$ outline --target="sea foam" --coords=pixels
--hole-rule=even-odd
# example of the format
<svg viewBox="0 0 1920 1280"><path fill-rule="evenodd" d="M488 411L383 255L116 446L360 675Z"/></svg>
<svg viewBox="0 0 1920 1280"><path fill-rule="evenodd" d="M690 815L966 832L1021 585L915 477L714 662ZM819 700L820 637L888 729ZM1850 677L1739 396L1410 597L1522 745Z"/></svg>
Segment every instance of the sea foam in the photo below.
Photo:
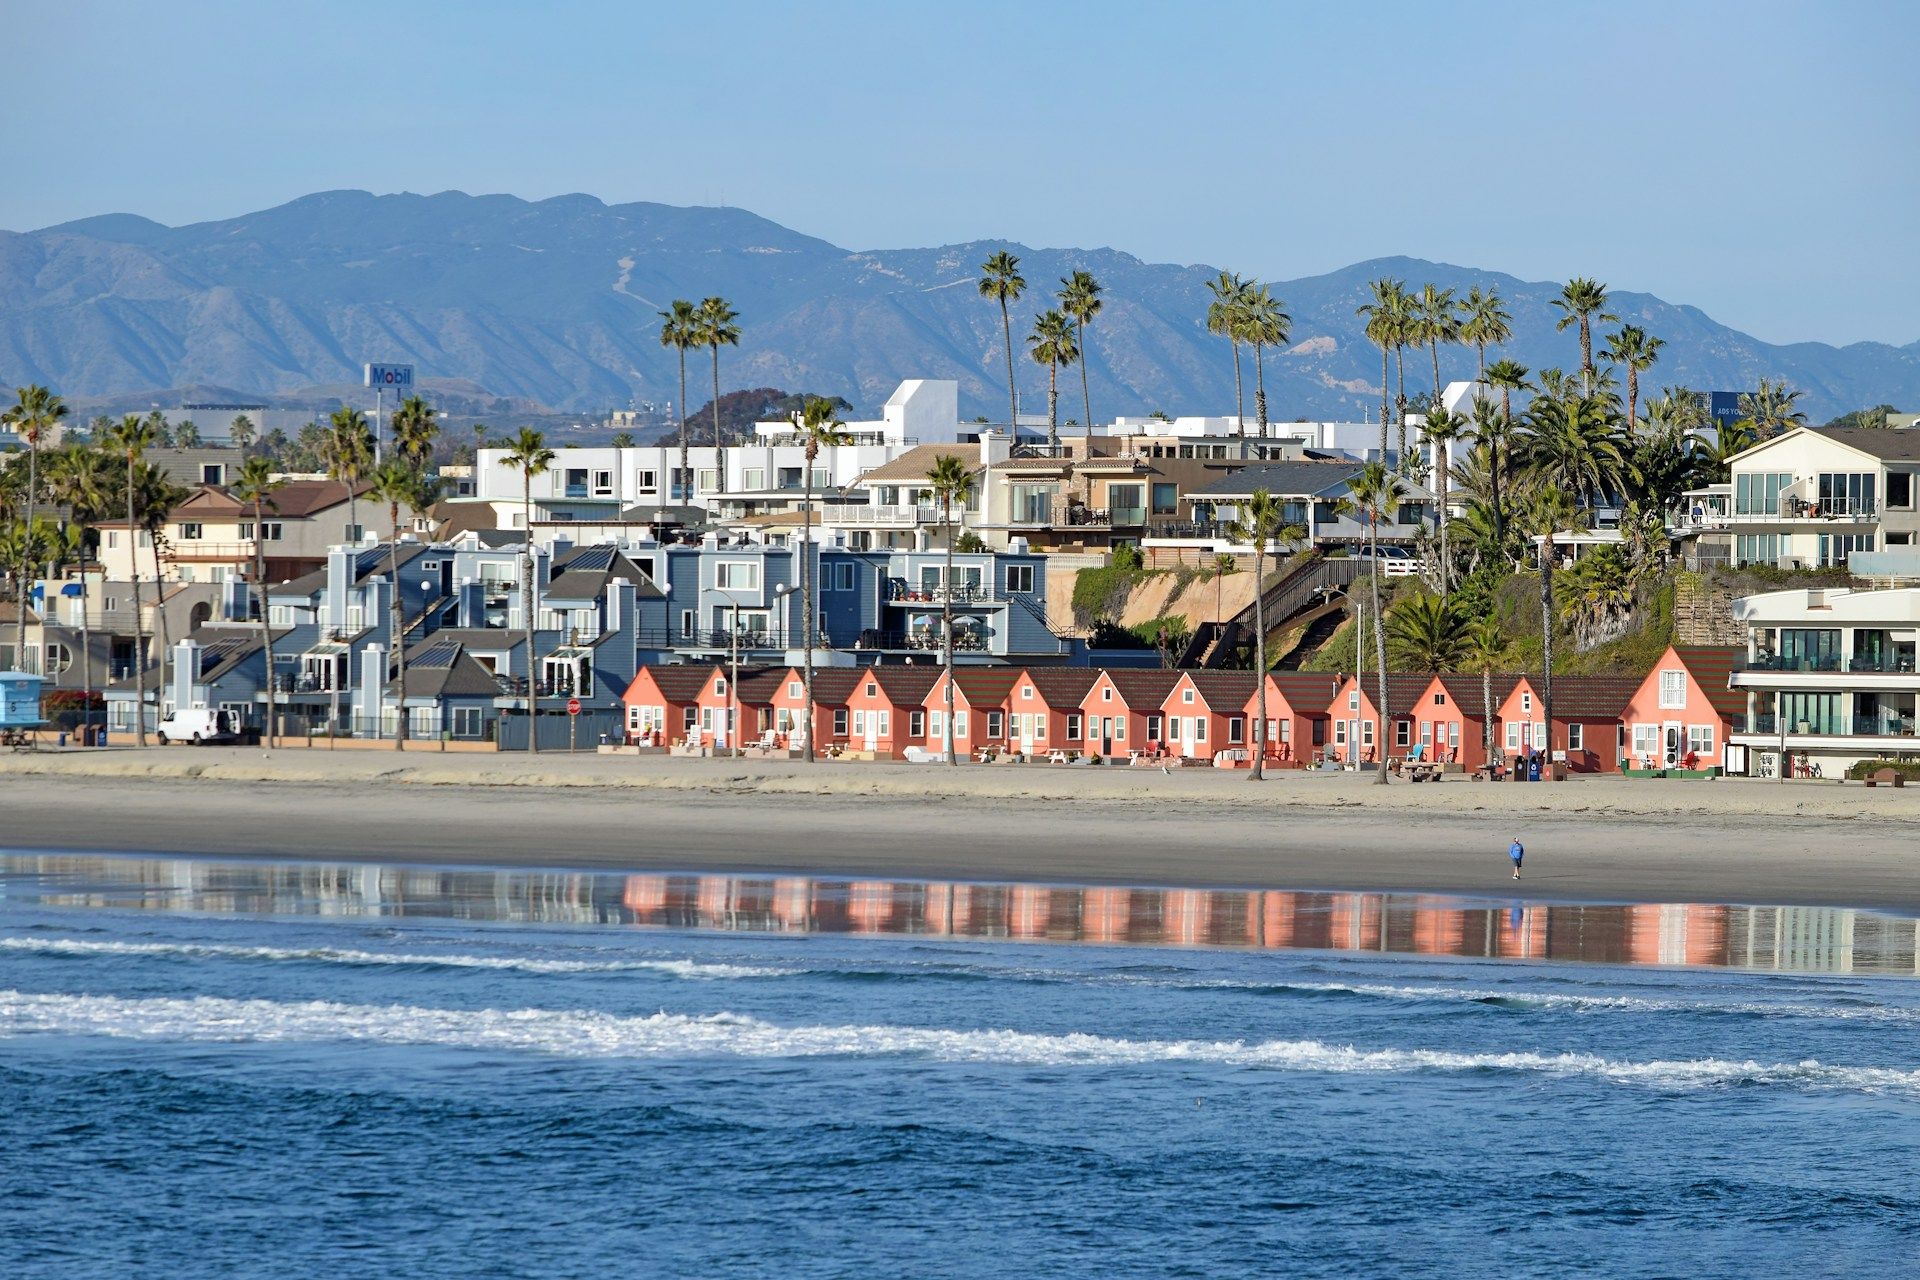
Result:
<svg viewBox="0 0 1920 1280"><path fill-rule="evenodd" d="M653 1059L715 1056L766 1059L831 1056L906 1057L945 1062L1071 1068L1189 1063L1339 1074L1432 1073L1516 1073L1589 1078L1659 1088L1753 1085L1920 1094L1920 1070L1826 1064L1812 1060L1790 1063L1706 1059L1633 1062L1580 1053L1474 1053L1412 1048L1366 1049L1308 1040L1235 1041L1135 1040L1079 1033L1042 1034L1002 1029L947 1029L891 1025L785 1026L738 1014L625 1016L593 1011L527 1009L477 1010L216 998L137 998L0 991L0 1035L77 1034L154 1041L253 1043L345 1042L431 1046L604 1058Z"/></svg>
<svg viewBox="0 0 1920 1280"><path fill-rule="evenodd" d="M385 965L514 971L541 974L655 972L695 980L789 977L796 970L677 959L627 959L596 961L503 956L409 954L333 948L287 948L200 943L118 942L36 937L0 937L0 950L46 955L82 957L133 956L164 958L203 958L277 962L308 962L347 965Z"/></svg>

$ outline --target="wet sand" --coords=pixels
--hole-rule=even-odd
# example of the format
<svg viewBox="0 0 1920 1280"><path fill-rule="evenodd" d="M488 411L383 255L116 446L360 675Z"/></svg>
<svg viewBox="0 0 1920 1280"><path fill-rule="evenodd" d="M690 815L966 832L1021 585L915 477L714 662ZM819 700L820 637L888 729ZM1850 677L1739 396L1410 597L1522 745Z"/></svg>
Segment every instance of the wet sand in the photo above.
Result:
<svg viewBox="0 0 1920 1280"><path fill-rule="evenodd" d="M0 803L6 848L314 859L1175 886L1511 893L1505 846L1517 834L1530 849L1522 887L1530 898L1596 901L1779 903L1870 907L1920 915L1920 787L1896 791L1833 783L1673 782L1596 778L1555 785L1374 785L1368 777L1288 773L1251 785L1242 771L930 766L635 758L171 748L0 756Z"/></svg>

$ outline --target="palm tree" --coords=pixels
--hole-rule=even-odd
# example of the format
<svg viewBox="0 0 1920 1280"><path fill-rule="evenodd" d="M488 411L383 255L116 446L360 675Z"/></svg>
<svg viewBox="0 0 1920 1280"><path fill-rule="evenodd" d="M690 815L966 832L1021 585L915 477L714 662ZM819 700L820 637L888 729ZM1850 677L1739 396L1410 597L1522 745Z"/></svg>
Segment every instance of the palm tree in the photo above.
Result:
<svg viewBox="0 0 1920 1280"><path fill-rule="evenodd" d="M1215 555L1210 565L1216 580L1216 602L1215 621L1216 625L1223 625L1225 621L1223 615L1223 585L1224 577L1237 572L1237 558L1233 554L1223 552Z"/></svg>
<svg viewBox="0 0 1920 1280"><path fill-rule="evenodd" d="M1076 344L1073 322L1060 311L1049 309L1036 317L1033 330L1027 340L1030 354L1035 363L1049 367L1048 408L1048 443L1051 450L1058 451L1059 445L1057 402L1058 398L1057 375L1060 365L1071 365L1079 359L1080 352ZM1088 439L1090 444L1092 428L1088 427Z"/></svg>
<svg viewBox="0 0 1920 1280"><path fill-rule="evenodd" d="M996 300L1002 313L1010 407L1009 430L1013 437L1018 436L1017 399L1009 306L1024 295L1027 284L1019 270L1020 258L1003 249L993 255L980 266L982 274L977 286L980 296Z"/></svg>
<svg viewBox="0 0 1920 1280"><path fill-rule="evenodd" d="M1511 400L1513 392L1530 390L1529 369L1511 359L1502 359L1485 370L1488 384L1500 390L1501 408L1500 425L1496 436L1483 436L1489 447L1490 455L1491 501L1496 537L1504 543L1506 525L1503 492L1504 469L1507 464L1500 454L1499 445L1502 440L1512 440L1514 425Z"/></svg>
<svg viewBox="0 0 1920 1280"><path fill-rule="evenodd" d="M168 616L164 603L162 552L168 548L165 531L172 512L193 495L192 491L173 483L162 470L150 464L143 464L139 469L139 531L148 535L156 592L156 617L159 633L159 666L163 683L172 650Z"/></svg>
<svg viewBox="0 0 1920 1280"><path fill-rule="evenodd" d="M1545 747L1549 764L1552 757L1552 710L1553 634L1555 618L1553 571L1556 533L1575 529L1580 516L1565 490L1552 485L1544 485L1536 490L1527 512L1526 521L1529 533L1540 540L1538 550L1543 646L1542 669L1542 708L1547 740Z"/></svg>
<svg viewBox="0 0 1920 1280"><path fill-rule="evenodd" d="M1640 326L1624 325L1620 330L1609 336L1602 357L1627 369L1628 407L1627 424L1629 432L1638 430L1637 407L1640 375L1655 364L1665 341L1650 335Z"/></svg>
<svg viewBox="0 0 1920 1280"><path fill-rule="evenodd" d="M806 758L809 763L817 762L814 739L815 713L813 690L816 610L815 557L812 534L812 503L814 463L822 447L832 447L850 443L843 424L835 415L833 401L813 396L792 417L794 429L804 446L803 501L803 533L800 568L802 589L804 653L803 665Z"/></svg>
<svg viewBox="0 0 1920 1280"><path fill-rule="evenodd" d="M233 418L229 426L229 439L233 446L243 452L249 447L256 434L255 425L248 415L240 414Z"/></svg>
<svg viewBox="0 0 1920 1280"><path fill-rule="evenodd" d="M1493 761L1493 668L1507 652L1507 636L1500 628L1500 617L1490 612L1466 630L1466 659L1480 669L1480 755L1490 765Z"/></svg>
<svg viewBox="0 0 1920 1280"><path fill-rule="evenodd" d="M1088 271L1077 269L1061 280L1059 296L1062 310L1075 324L1076 345L1081 353L1079 363L1083 388L1083 420L1090 453L1094 419L1091 412L1086 341L1086 326L1098 315L1103 305L1100 298L1102 287Z"/></svg>
<svg viewBox="0 0 1920 1280"><path fill-rule="evenodd" d="M942 659L944 671L944 748L949 764L957 766L953 736L954 696L953 687L953 554L954 550L953 509L956 505L964 509L973 497L974 477L958 456L947 455L938 459L929 473L929 489L940 507L946 533L945 564L943 579L943 630Z"/></svg>
<svg viewBox="0 0 1920 1280"><path fill-rule="evenodd" d="M1242 339L1254 348L1256 360L1256 418L1259 437L1264 440L1268 434L1268 414L1264 383L1264 348L1268 345L1283 345L1290 340L1290 318L1281 301L1272 295L1267 285L1257 284L1249 290L1242 312Z"/></svg>
<svg viewBox="0 0 1920 1280"><path fill-rule="evenodd" d="M659 337L660 346L673 348L677 352L679 375L679 469L684 487L678 497L681 502L690 501L692 493L692 475L689 469L689 437L687 417L687 393L686 354L689 348L700 345L698 308L690 300L676 299L670 305L670 309L658 313L663 322Z"/></svg>
<svg viewBox="0 0 1920 1280"><path fill-rule="evenodd" d="M124 456L125 470L127 531L135 639L133 660L137 703L135 717L137 743L143 748L147 745L145 719L146 696L145 673L145 641L137 549L136 496L140 455L155 441L152 429L140 416L129 414L104 433L104 443Z"/></svg>
<svg viewBox="0 0 1920 1280"><path fill-rule="evenodd" d="M1456 670L1468 652L1469 621L1455 603L1438 596L1422 594L1403 602L1388 615L1385 628L1391 655L1403 670L1444 672Z"/></svg>
<svg viewBox="0 0 1920 1280"><path fill-rule="evenodd" d="M27 445L28 465L24 524L29 530L34 526L38 484L38 455L42 444L69 411L63 400L43 386L36 384L16 389L16 404L0 415ZM20 575L15 652L20 661L24 663L30 572Z"/></svg>
<svg viewBox="0 0 1920 1280"><path fill-rule="evenodd" d="M190 418L182 421L174 430L174 437L176 445L183 449L197 448L201 443L201 439L198 427Z"/></svg>
<svg viewBox="0 0 1920 1280"><path fill-rule="evenodd" d="M1536 486L1559 488L1573 500L1588 506L1601 505L1605 499L1620 496L1634 475L1626 441L1613 408L1600 397L1577 397L1566 401L1544 396L1535 398L1526 415L1526 433L1521 452Z"/></svg>
<svg viewBox="0 0 1920 1280"><path fill-rule="evenodd" d="M277 746L277 694L273 640L265 565L264 511L275 506L273 495L286 482L274 475L271 462L262 456L246 460L232 488L233 497L253 510L254 582L265 648L266 736L268 747Z"/></svg>
<svg viewBox="0 0 1920 1280"><path fill-rule="evenodd" d="M1258 488L1250 497L1241 519L1234 524L1231 535L1234 541L1250 544L1253 549L1255 579L1254 596L1255 625L1253 670L1257 703L1255 732L1249 736L1254 745L1250 781L1264 778L1265 727L1268 717L1267 691L1266 630L1264 623L1264 573L1266 556L1275 539L1298 540L1306 531L1285 521L1283 504L1264 488Z"/></svg>
<svg viewBox="0 0 1920 1280"><path fill-rule="evenodd" d="M430 508L439 497L441 485L437 478L428 476L419 464L397 457L376 469L371 477L371 495L377 500L387 502L392 533L389 549L389 563L392 661L396 677L396 706L395 749L403 752L410 730L407 707L407 674L406 661L407 629L398 554L402 535L401 510L417 513Z"/></svg>
<svg viewBox="0 0 1920 1280"><path fill-rule="evenodd" d="M526 666L529 753L537 753L537 674L535 663L534 561L531 522L531 479L536 475L545 473L556 459L556 453L545 445L543 433L531 428L522 428L509 446L502 464L523 471L523 515L524 535L522 565L522 591L523 623Z"/></svg>
<svg viewBox="0 0 1920 1280"><path fill-rule="evenodd" d="M1486 386L1488 376L1486 354L1488 346L1503 344L1512 338L1511 316L1505 308L1497 290L1490 287L1484 291L1477 286L1470 289L1466 298L1460 305L1460 340L1475 347L1477 352L1478 384ZM1482 394L1477 389L1476 399Z"/></svg>
<svg viewBox="0 0 1920 1280"><path fill-rule="evenodd" d="M358 532L357 503L360 483L373 458L374 440L365 415L359 410L343 406L330 416L326 439L327 472L330 478L346 485L349 508L349 525Z"/></svg>
<svg viewBox="0 0 1920 1280"><path fill-rule="evenodd" d="M1581 352L1581 374L1584 395L1591 396L1594 390L1594 366L1592 356L1591 326L1595 319L1605 322L1618 322L1618 316L1603 312L1608 299L1607 286L1591 279L1576 277L1563 286L1560 296L1549 304L1563 312L1555 327L1561 331L1577 325Z"/></svg>
<svg viewBox="0 0 1920 1280"><path fill-rule="evenodd" d="M1244 315L1250 288L1249 283L1237 274L1221 271L1216 278L1207 282L1206 288L1214 296L1206 311L1206 327L1208 332L1228 338L1233 360L1236 394L1236 416L1238 435L1245 437L1244 404L1242 373L1238 352L1245 325Z"/></svg>
<svg viewBox="0 0 1920 1280"><path fill-rule="evenodd" d="M1429 282L1412 302L1410 319L1412 335L1416 341L1429 347L1432 360L1434 388L1430 411L1441 405L1441 389L1438 348L1441 343L1454 344L1460 340L1462 325L1456 313L1454 290L1438 288Z"/></svg>
<svg viewBox="0 0 1920 1280"><path fill-rule="evenodd" d="M1348 494L1337 505L1358 515L1367 526L1369 543L1375 570L1370 576L1371 608L1375 619L1374 634L1379 697L1376 705L1378 753L1378 784L1387 785L1387 661L1378 572L1378 528L1383 521L1391 521L1398 511L1404 496L1403 482L1382 460L1365 463L1348 484Z"/></svg>
<svg viewBox="0 0 1920 1280"><path fill-rule="evenodd" d="M1382 360L1380 430L1380 457L1383 462L1388 457L1390 412L1389 399L1389 356L1399 347L1406 302L1403 283L1387 277L1369 282L1370 300L1357 309L1356 314L1366 318L1365 337L1379 348ZM1401 436L1404 449L1404 419L1403 415Z"/></svg>
<svg viewBox="0 0 1920 1280"><path fill-rule="evenodd" d="M432 458L434 440L439 434L435 411L421 395L415 394L404 399L391 416L390 423L395 450L401 459L416 468L424 468Z"/></svg>
<svg viewBox="0 0 1920 1280"><path fill-rule="evenodd" d="M713 296L702 300L698 315L697 334L700 344L710 349L712 358L713 390L713 427L718 483L724 488L727 483L725 445L721 435L719 355L721 346L738 346L741 334L737 313L723 297Z"/></svg>
<svg viewBox="0 0 1920 1280"><path fill-rule="evenodd" d="M1428 443L1434 450L1434 475L1438 504L1437 518L1439 527L1441 572L1440 580L1442 598L1450 591L1451 564L1448 541L1451 453L1455 441L1465 437L1470 429L1467 421L1443 408L1436 406L1430 409L1424 429Z"/></svg>
<svg viewBox="0 0 1920 1280"><path fill-rule="evenodd" d="M105 455L91 445L70 445L50 459L48 482L50 496L67 508L73 527L79 534L75 547L79 564L84 708L88 717L85 724L91 726L92 669L86 571L88 544L86 530L105 516L108 509L111 468Z"/></svg>
<svg viewBox="0 0 1920 1280"><path fill-rule="evenodd" d="M1784 381L1774 383L1762 377L1757 391L1742 394L1736 399L1740 420L1748 427L1756 441L1769 438L1796 426L1805 425L1807 418L1797 403L1802 393L1789 387Z"/></svg>

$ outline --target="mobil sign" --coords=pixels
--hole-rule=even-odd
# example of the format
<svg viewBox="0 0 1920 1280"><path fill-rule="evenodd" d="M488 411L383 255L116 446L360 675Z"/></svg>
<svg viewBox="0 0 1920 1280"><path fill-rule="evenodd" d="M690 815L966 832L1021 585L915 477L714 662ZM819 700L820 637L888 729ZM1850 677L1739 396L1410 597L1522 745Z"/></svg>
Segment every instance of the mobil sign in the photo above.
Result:
<svg viewBox="0 0 1920 1280"><path fill-rule="evenodd" d="M366 363L364 367L364 385L371 388L411 392L414 385L414 367L409 364L388 364Z"/></svg>

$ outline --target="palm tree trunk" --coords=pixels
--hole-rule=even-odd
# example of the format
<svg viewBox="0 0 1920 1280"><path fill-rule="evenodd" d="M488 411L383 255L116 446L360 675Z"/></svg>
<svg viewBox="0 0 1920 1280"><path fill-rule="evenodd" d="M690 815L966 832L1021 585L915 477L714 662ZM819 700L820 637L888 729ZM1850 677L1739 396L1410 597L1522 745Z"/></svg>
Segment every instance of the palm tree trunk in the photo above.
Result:
<svg viewBox="0 0 1920 1280"><path fill-rule="evenodd" d="M30 554L18 569L18 605L15 653L17 666L22 670L26 670L26 625L31 571ZM28 435L29 473L25 507L25 548L31 552L37 491L37 428L33 428L34 433ZM43 638L40 674L46 675L45 648L46 631L43 623Z"/></svg>
<svg viewBox="0 0 1920 1280"><path fill-rule="evenodd" d="M1482 683L1483 705L1482 711L1483 733L1483 764L1491 765L1493 757L1494 743L1493 706L1491 696L1491 663L1484 663L1482 669Z"/></svg>
<svg viewBox="0 0 1920 1280"><path fill-rule="evenodd" d="M399 513L398 503L390 503L390 519L393 529L393 537L390 547L391 610L392 618L393 648L396 670L397 713L395 739L395 751L404 751L409 728L406 702L405 621L400 579L398 571Z"/></svg>
<svg viewBox="0 0 1920 1280"><path fill-rule="evenodd" d="M90 628L86 571L86 549L85 534L83 528L79 550L82 655L83 671L83 724L86 728L83 732L83 746L88 740L88 732L91 728L91 698L93 678L90 644Z"/></svg>
<svg viewBox="0 0 1920 1280"><path fill-rule="evenodd" d="M1579 330L1582 362L1583 395L1592 396L1593 378L1594 371L1591 354L1591 332L1588 317L1583 313L1580 318Z"/></svg>
<svg viewBox="0 0 1920 1280"><path fill-rule="evenodd" d="M1267 402L1264 387L1264 343L1257 342L1253 343L1256 359L1256 415L1259 439L1265 440L1268 436L1268 423Z"/></svg>
<svg viewBox="0 0 1920 1280"><path fill-rule="evenodd" d="M813 735L815 719L814 698L814 629L816 618L813 577L811 479L813 468L813 457L810 449L805 459L805 473L803 491L803 538L801 548L801 576L804 614L803 623L804 656L803 661L805 746L807 763L816 763Z"/></svg>
<svg viewBox="0 0 1920 1280"><path fill-rule="evenodd" d="M1380 422L1380 460L1385 466L1388 455L1390 412L1389 397L1389 363L1388 348L1383 345L1381 349L1382 367Z"/></svg>
<svg viewBox="0 0 1920 1280"><path fill-rule="evenodd" d="M1006 296L1003 292L999 298L1003 319L1003 331L1010 402L1009 425L1010 438L1016 442L1018 433L1017 414L1017 396L1008 304Z"/></svg>
<svg viewBox="0 0 1920 1280"><path fill-rule="evenodd" d="M1629 432L1637 432L1638 426L1637 412L1638 370L1633 364L1628 363L1629 424Z"/></svg>
<svg viewBox="0 0 1920 1280"><path fill-rule="evenodd" d="M1254 749L1250 780L1261 780L1264 776L1265 731L1267 722L1266 669L1266 634L1263 602L1265 538L1261 537L1255 545L1255 624L1256 628L1254 673L1256 686L1257 719L1253 731L1247 736Z"/></svg>
<svg viewBox="0 0 1920 1280"><path fill-rule="evenodd" d="M1088 443L1088 452L1091 457L1091 442L1093 434L1093 422L1090 403L1089 376L1087 366L1088 355L1085 340L1085 323L1083 319L1077 323L1077 340L1079 348L1079 362L1083 387L1083 409L1085 428L1084 436Z"/></svg>
<svg viewBox="0 0 1920 1280"><path fill-rule="evenodd" d="M528 750L530 754L538 754L537 731L537 673L535 667L535 630L533 581L534 565L531 524L531 470L523 467L523 521L525 537L524 545L522 593L526 664L528 732Z"/></svg>
<svg viewBox="0 0 1920 1280"><path fill-rule="evenodd" d="M1239 359L1237 339L1230 339L1235 376L1237 434L1244 439L1245 435L1244 406L1242 371Z"/></svg>
<svg viewBox="0 0 1920 1280"><path fill-rule="evenodd" d="M1436 454L1435 468L1438 491L1437 515L1439 527L1441 564L1440 569L1441 596L1444 602L1450 590L1451 563L1448 551L1448 529L1449 523L1448 500L1450 461L1450 442L1441 441Z"/></svg>
<svg viewBox="0 0 1920 1280"><path fill-rule="evenodd" d="M1441 385L1437 351L1438 347L1437 339L1430 341L1430 351L1432 359L1434 382L1433 402L1429 407L1429 414L1441 407Z"/></svg>
<svg viewBox="0 0 1920 1280"><path fill-rule="evenodd" d="M712 357L713 389L713 430L716 455L717 482L723 492L728 482L726 472L725 447L722 439L719 407L720 389L719 365L718 361L719 343L715 342L711 347Z"/></svg>
<svg viewBox="0 0 1920 1280"><path fill-rule="evenodd" d="M1395 407L1397 422L1397 438L1400 470L1406 467L1406 405L1404 359L1404 346L1395 345L1396 385Z"/></svg>
<svg viewBox="0 0 1920 1280"><path fill-rule="evenodd" d="M943 730L944 744L948 765L958 767L954 748L953 627L953 590L952 577L954 541L952 527L950 498L942 497L943 522L946 526L945 566L943 580L943 619L944 713Z"/></svg>
<svg viewBox="0 0 1920 1280"><path fill-rule="evenodd" d="M156 616L159 631L160 649L158 666L163 688L165 683L171 647L170 628L163 602L164 596L160 555L160 535L156 533L151 536L151 548L154 565Z"/></svg>
<svg viewBox="0 0 1920 1280"><path fill-rule="evenodd" d="M1476 343L1478 358L1478 367L1475 398L1477 402L1482 399L1486 376L1486 346L1484 342Z"/></svg>
<svg viewBox="0 0 1920 1280"><path fill-rule="evenodd" d="M143 613L141 603L138 567L134 477L136 464L135 455L130 450L127 457L127 520L129 539L129 557L134 626L134 664L137 705L135 714L136 738L139 747L147 746L145 722L146 690L144 659L145 642Z"/></svg>
<svg viewBox="0 0 1920 1280"><path fill-rule="evenodd" d="M1058 361L1050 361L1049 387L1048 393L1049 439L1050 450L1057 454L1060 447L1058 427L1057 402L1058 398L1057 383Z"/></svg>
<svg viewBox="0 0 1920 1280"><path fill-rule="evenodd" d="M679 459L683 488L678 500L682 503L691 501L692 485L689 457L690 443L687 416L686 391L686 349L684 345L677 344L679 368L679 429Z"/></svg>
<svg viewBox="0 0 1920 1280"><path fill-rule="evenodd" d="M1499 433L1500 439L1491 444L1489 452L1490 473L1489 478L1493 520L1497 546L1504 558L1506 524L1503 501L1503 468L1499 453L1500 441L1510 438L1512 426L1510 402L1512 389L1503 386L1501 393L1502 409L1502 421Z"/></svg>

